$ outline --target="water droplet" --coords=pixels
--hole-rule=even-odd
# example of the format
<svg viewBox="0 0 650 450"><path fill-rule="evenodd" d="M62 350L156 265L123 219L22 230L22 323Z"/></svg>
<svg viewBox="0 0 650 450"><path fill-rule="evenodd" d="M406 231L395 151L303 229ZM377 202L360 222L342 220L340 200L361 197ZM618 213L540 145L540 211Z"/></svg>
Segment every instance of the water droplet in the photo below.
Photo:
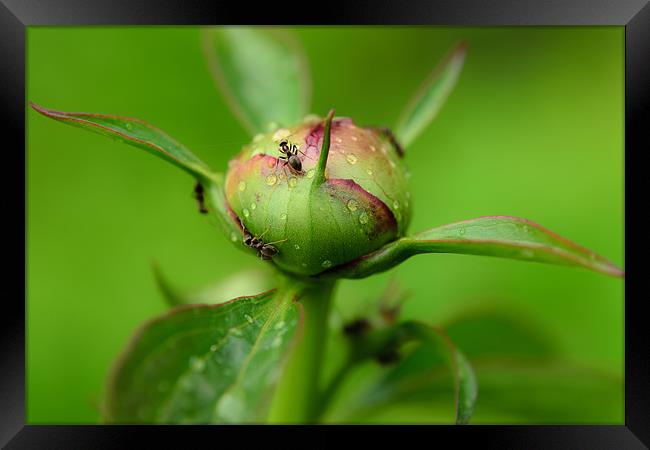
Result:
<svg viewBox="0 0 650 450"><path fill-rule="evenodd" d="M400 205L398 201L396 200L393 201L393 206L395 209L399 209L400 207Z"/></svg>
<svg viewBox="0 0 650 450"><path fill-rule="evenodd" d="M288 179L288 184L290 188L295 188L297 184L298 181L296 177L292 177Z"/></svg>
<svg viewBox="0 0 650 450"><path fill-rule="evenodd" d="M314 169L310 169L307 173L306 175L309 179L313 178L315 174L315 170Z"/></svg>
<svg viewBox="0 0 650 450"><path fill-rule="evenodd" d="M256 203L252 202L250 205L251 210L255 210L257 206Z"/></svg>
<svg viewBox="0 0 650 450"><path fill-rule="evenodd" d="M126 123L125 126L127 130L131 130L133 129L133 125L130 123Z"/></svg>
<svg viewBox="0 0 650 450"><path fill-rule="evenodd" d="M253 319L250 315L246 314L244 316L247 321L251 324L253 323Z"/></svg>
<svg viewBox="0 0 650 450"><path fill-rule="evenodd" d="M374 145L370 145L370 149L372 152L376 152L376 147Z"/></svg>
<svg viewBox="0 0 650 450"><path fill-rule="evenodd" d="M250 211L248 209L244 208L243 211L244 216L247 218L250 216Z"/></svg>
<svg viewBox="0 0 650 450"><path fill-rule="evenodd" d="M271 174L272 175L267 176L266 180L266 184L270 186L271 186L275 185L277 181L277 177L275 175Z"/></svg>
<svg viewBox="0 0 650 450"><path fill-rule="evenodd" d="M236 233L235 232L231 232L230 237L230 238L232 242L236 242L238 239L238 237Z"/></svg>
<svg viewBox="0 0 650 450"><path fill-rule="evenodd" d="M286 220L287 218L287 214L285 213L281 213L279 217L282 220Z"/></svg>
<svg viewBox="0 0 650 450"><path fill-rule="evenodd" d="M275 324L274 329L278 330L284 327L285 326L285 322L283 321L281 321Z"/></svg>
<svg viewBox="0 0 650 450"><path fill-rule="evenodd" d="M238 190L242 192L245 191L246 187L246 182L244 181L240 181L238 185Z"/></svg>
<svg viewBox="0 0 650 450"><path fill-rule="evenodd" d="M214 344L210 346L210 350L211 352L215 352L217 349L218 348L216 344Z"/></svg>
<svg viewBox="0 0 650 450"><path fill-rule="evenodd" d="M197 372L198 372L202 371L205 367L205 363L204 359L201 358L196 356L192 356L190 359L190 365L191 369Z"/></svg>
<svg viewBox="0 0 650 450"><path fill-rule="evenodd" d="M234 327L229 330L229 334L233 335L234 336L242 336L242 334L243 334L239 328Z"/></svg>
<svg viewBox="0 0 650 450"><path fill-rule="evenodd" d="M297 244L295 244L294 247L297 251L298 250L300 249L300 246Z"/></svg>
<svg viewBox="0 0 650 450"><path fill-rule="evenodd" d="M339 137L338 137L335 139L336 143L340 143L338 144L342 143L342 139Z"/></svg>
<svg viewBox="0 0 650 450"><path fill-rule="evenodd" d="M460 228L458 231L458 234L462 236L465 235L465 230L464 228Z"/></svg>
<svg viewBox="0 0 650 450"><path fill-rule="evenodd" d="M358 203L356 200L352 199L350 199L347 203L347 208L351 211L356 211L358 208Z"/></svg>
<svg viewBox="0 0 650 450"><path fill-rule="evenodd" d="M276 348L280 346L282 342L282 337L280 336L276 336L271 345L272 348Z"/></svg>
<svg viewBox="0 0 650 450"><path fill-rule="evenodd" d="M364 224L368 223L369 219L369 218L368 214L364 212L365 213L360 214L359 218L359 222L362 224Z"/></svg>
<svg viewBox="0 0 650 450"><path fill-rule="evenodd" d="M332 262L328 260L324 260L322 263L322 266L326 268L331 267L332 263Z"/></svg>
<svg viewBox="0 0 650 450"><path fill-rule="evenodd" d="M368 175L372 175L373 173L374 172L370 169L367 169L366 171Z"/></svg>
<svg viewBox="0 0 650 450"><path fill-rule="evenodd" d="M346 159L349 164L355 164L358 160L358 158L353 154L348 154L347 156L346 154Z"/></svg>
<svg viewBox="0 0 650 450"><path fill-rule="evenodd" d="M527 234L531 233L531 231L529 227L525 225L523 228L524 232Z"/></svg>

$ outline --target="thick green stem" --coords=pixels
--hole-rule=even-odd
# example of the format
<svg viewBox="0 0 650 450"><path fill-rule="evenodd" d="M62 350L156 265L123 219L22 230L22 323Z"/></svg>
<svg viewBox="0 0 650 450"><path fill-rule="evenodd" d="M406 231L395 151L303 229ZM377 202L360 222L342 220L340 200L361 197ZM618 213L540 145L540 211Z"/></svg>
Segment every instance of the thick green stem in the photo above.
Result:
<svg viewBox="0 0 650 450"><path fill-rule="evenodd" d="M268 421L272 423L310 423L314 421L317 413L320 397L318 392L327 334L327 327L328 315L335 283L319 284L305 286L300 292L298 300L302 306L304 318L299 338L290 353L276 390L269 414Z"/></svg>

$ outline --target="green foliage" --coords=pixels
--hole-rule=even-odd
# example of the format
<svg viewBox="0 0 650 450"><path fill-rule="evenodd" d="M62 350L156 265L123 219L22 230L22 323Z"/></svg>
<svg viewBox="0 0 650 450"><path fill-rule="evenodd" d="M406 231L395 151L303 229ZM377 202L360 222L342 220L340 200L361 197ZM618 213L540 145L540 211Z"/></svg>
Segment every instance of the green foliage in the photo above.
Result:
<svg viewBox="0 0 650 450"><path fill-rule="evenodd" d="M274 29L234 27L223 27L205 30L203 38L204 50L210 71L222 93L232 110L251 134L267 130L271 124L290 125L302 118L308 111L311 86L307 61L299 42L290 34Z"/></svg>
<svg viewBox="0 0 650 450"><path fill-rule="evenodd" d="M212 306L200 305L179 308L153 320L140 329L119 361L109 384L107 407L108 421L116 423L231 423L263 421L285 353L291 344L300 316L292 297L274 290L260 295L236 299L230 302Z"/></svg>
<svg viewBox="0 0 650 450"><path fill-rule="evenodd" d="M472 219L442 226L391 242L374 253L341 268L336 268L331 271L331 275L350 278L362 278L391 268L414 255L424 253L455 253L492 256L529 261L582 267L612 276L623 277L623 271L601 256L562 237L528 220L512 217L495 216Z"/></svg>
<svg viewBox="0 0 650 450"><path fill-rule="evenodd" d="M462 70L467 47L467 43L461 43L454 48L446 59L438 65L409 103L402 113L397 125L395 133L401 143L408 147L435 118L454 88Z"/></svg>
<svg viewBox="0 0 650 450"><path fill-rule="evenodd" d="M112 138L119 142L123 142L144 150L169 162L198 178L210 178L210 169L188 149L162 131L142 120L133 118L102 114L80 113L71 113L47 109L33 103L29 103L35 110L49 118Z"/></svg>

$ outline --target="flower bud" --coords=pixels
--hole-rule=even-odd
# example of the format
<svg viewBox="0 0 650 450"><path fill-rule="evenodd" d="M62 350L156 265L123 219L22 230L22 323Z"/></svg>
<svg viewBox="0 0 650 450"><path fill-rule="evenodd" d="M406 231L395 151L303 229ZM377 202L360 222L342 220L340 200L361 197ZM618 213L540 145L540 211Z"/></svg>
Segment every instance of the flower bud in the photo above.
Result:
<svg viewBox="0 0 650 450"><path fill-rule="evenodd" d="M319 172L319 160L327 127L326 121L312 116L300 124L259 135L230 162L225 185L226 197L233 219L242 227L243 239L264 259L270 259L283 270L302 275L315 275L332 267L355 260L404 235L410 216L410 205L405 170L401 157L401 150L388 130L357 127L349 117L332 119L327 159L323 174Z"/></svg>

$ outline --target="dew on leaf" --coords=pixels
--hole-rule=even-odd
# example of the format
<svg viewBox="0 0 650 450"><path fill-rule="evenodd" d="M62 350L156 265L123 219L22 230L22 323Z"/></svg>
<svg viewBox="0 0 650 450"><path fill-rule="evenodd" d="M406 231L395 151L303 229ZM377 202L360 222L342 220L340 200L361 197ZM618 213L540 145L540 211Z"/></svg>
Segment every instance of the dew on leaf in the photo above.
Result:
<svg viewBox="0 0 650 450"><path fill-rule="evenodd" d="M244 216L247 218L250 216L250 211L248 209L244 208L243 211Z"/></svg>
<svg viewBox="0 0 650 450"><path fill-rule="evenodd" d="M210 347L210 351L213 352L215 352L217 349L218 348L216 344L212 344Z"/></svg>
<svg viewBox="0 0 650 450"><path fill-rule="evenodd" d="M246 187L246 182L244 181L240 181L238 185L238 188L240 192L241 192L245 191Z"/></svg>
<svg viewBox="0 0 650 450"><path fill-rule="evenodd" d="M372 175L373 173L372 169L367 169L366 171L368 175Z"/></svg>
<svg viewBox="0 0 650 450"><path fill-rule="evenodd" d="M252 317L250 315L246 314L244 316L247 321L251 324L254 322Z"/></svg>
<svg viewBox="0 0 650 450"><path fill-rule="evenodd" d="M286 220L287 218L287 214L285 213L281 213L279 217L282 220Z"/></svg>
<svg viewBox="0 0 650 450"><path fill-rule="evenodd" d="M324 260L322 263L322 266L326 268L331 267L332 263L332 262L328 260Z"/></svg>
<svg viewBox="0 0 650 450"><path fill-rule="evenodd" d="M257 206L256 203L252 202L251 202L250 206L251 210L255 210Z"/></svg>
<svg viewBox="0 0 650 450"><path fill-rule="evenodd" d="M232 242L236 242L238 239L238 238L237 234L233 231L232 233L231 231L230 238Z"/></svg>

